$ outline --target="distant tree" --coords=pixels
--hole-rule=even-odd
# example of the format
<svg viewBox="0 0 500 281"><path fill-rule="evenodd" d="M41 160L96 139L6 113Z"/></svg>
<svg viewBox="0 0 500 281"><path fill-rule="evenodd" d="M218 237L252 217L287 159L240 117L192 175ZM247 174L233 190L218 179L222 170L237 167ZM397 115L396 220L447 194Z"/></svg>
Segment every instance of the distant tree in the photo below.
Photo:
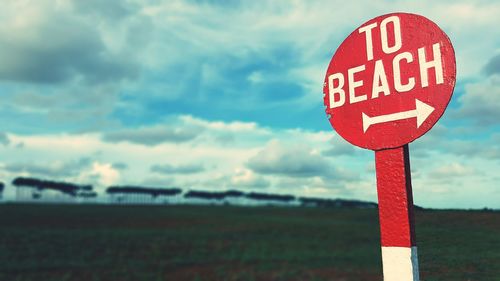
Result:
<svg viewBox="0 0 500 281"><path fill-rule="evenodd" d="M193 190L189 191L185 194L184 195L185 198L195 198L209 200L222 200L227 196L225 192L219 192L201 191L200 191Z"/></svg>
<svg viewBox="0 0 500 281"><path fill-rule="evenodd" d="M116 196L117 201L123 201L123 196L132 196L133 202L138 203L139 201L137 195L150 195L150 202L159 196L174 196L182 193L182 190L178 188L157 188L137 186L111 186L107 188L106 193L109 195Z"/></svg>
<svg viewBox="0 0 500 281"><path fill-rule="evenodd" d="M241 197L245 196L245 193L241 191L235 190L229 190L224 192L226 198L227 197Z"/></svg>
<svg viewBox="0 0 500 281"><path fill-rule="evenodd" d="M188 200L188 202L193 203L200 203L231 204L236 203L231 199L242 198L245 196L245 193L237 190L217 191L212 191L190 190L184 194L184 198ZM196 201L200 199L202 201Z"/></svg>
<svg viewBox="0 0 500 281"><path fill-rule="evenodd" d="M3 193L5 186L3 182L0 182L0 199L4 198L3 197Z"/></svg>
<svg viewBox="0 0 500 281"><path fill-rule="evenodd" d="M11 183L18 188L27 187L32 189L32 198L39 199L43 190L55 190L72 197L76 197L79 191L90 191L94 188L90 185L82 185L64 182L46 180L42 179L26 177L16 177Z"/></svg>
<svg viewBox="0 0 500 281"><path fill-rule="evenodd" d="M276 194L260 193L252 192L246 195L246 197L250 199L256 200L267 201L287 202L295 201L295 196L291 195L282 195Z"/></svg>

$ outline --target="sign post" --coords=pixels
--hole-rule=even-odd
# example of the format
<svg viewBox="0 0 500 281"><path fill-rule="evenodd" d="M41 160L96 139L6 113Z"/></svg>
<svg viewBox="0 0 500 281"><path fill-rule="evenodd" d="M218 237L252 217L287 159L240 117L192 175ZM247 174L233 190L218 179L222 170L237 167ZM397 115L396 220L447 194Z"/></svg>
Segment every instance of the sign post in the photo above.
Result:
<svg viewBox="0 0 500 281"><path fill-rule="evenodd" d="M437 25L428 19L419 15L404 13L394 13L380 16L368 21L352 32L339 47L332 58L326 74L324 86L324 100L327 115L332 126L344 139L354 145L375 151L377 186L384 280L389 281L418 281L419 279L413 208L409 151L408 144L429 131L443 114L451 98L455 84L456 70L454 50L448 37Z"/></svg>
<svg viewBox="0 0 500 281"><path fill-rule="evenodd" d="M408 144L401 147L384 150L376 151L375 155L377 179L377 189L379 210L384 280L398 280L402 281L407 280L419 280L417 252L415 237L415 232L412 195L409 153Z"/></svg>

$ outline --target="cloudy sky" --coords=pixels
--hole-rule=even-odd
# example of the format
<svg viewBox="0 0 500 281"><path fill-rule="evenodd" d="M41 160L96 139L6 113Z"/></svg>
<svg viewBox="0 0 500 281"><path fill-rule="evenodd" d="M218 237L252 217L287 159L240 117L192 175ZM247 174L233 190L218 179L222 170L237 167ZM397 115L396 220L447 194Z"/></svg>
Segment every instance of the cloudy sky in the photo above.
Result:
<svg viewBox="0 0 500 281"><path fill-rule="evenodd" d="M335 50L349 33L366 21L379 15L399 11L421 14L436 22L449 36L454 45L457 59L457 85L450 105L444 116L430 132L410 145L415 204L430 207L454 207L459 208L500 207L500 3L496 1L271 1L176 1L89 1L54 0L20 1L3 1L0 13L0 179L7 183L19 175L93 184L99 192L112 184L127 184L194 189L226 190L230 188L301 195L376 200L374 152L352 147L333 131L324 112L322 86L326 69ZM8 186L5 197L13 196L13 188Z"/></svg>

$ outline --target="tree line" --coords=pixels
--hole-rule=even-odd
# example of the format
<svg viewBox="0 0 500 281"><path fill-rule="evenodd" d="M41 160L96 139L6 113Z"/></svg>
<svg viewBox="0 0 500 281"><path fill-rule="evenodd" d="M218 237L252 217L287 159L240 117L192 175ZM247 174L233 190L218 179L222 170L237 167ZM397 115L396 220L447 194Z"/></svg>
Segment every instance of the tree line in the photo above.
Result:
<svg viewBox="0 0 500 281"><path fill-rule="evenodd" d="M304 206L327 207L377 207L376 203L354 200L335 199L307 197L298 197L288 194L279 194L256 192L245 192L238 190L215 191L199 190L189 190L185 192L181 189L176 187L170 188L163 188L140 186L120 185L122 186L111 186L106 189L106 194L111 197L121 199L116 201L119 202L125 196L142 196L144 201L144 195L153 200L159 197L172 197L189 199L202 200L213 202L224 202L233 199L243 199L248 201L273 202L283 204L296 204ZM93 189L93 185L83 185L65 182L47 180L29 177L17 177L11 183L19 189L27 188L37 192L42 192L45 190L53 190L70 196L76 198L95 198L99 195ZM4 188L4 183L0 182L0 195ZM39 197L32 196L35 200Z"/></svg>

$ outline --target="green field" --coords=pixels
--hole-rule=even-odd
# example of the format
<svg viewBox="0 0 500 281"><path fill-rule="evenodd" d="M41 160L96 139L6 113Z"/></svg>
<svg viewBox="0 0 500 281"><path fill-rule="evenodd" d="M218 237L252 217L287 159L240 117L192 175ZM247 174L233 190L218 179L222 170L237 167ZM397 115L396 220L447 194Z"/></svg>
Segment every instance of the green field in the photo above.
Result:
<svg viewBox="0 0 500 281"><path fill-rule="evenodd" d="M86 280L152 280L264 280L355 280L382 280L377 211L373 209L272 208L189 206L109 206L87 205L26 205L4 204L0 206L0 280ZM421 276L423 281L500 281L500 212L418 211L416 215Z"/></svg>

